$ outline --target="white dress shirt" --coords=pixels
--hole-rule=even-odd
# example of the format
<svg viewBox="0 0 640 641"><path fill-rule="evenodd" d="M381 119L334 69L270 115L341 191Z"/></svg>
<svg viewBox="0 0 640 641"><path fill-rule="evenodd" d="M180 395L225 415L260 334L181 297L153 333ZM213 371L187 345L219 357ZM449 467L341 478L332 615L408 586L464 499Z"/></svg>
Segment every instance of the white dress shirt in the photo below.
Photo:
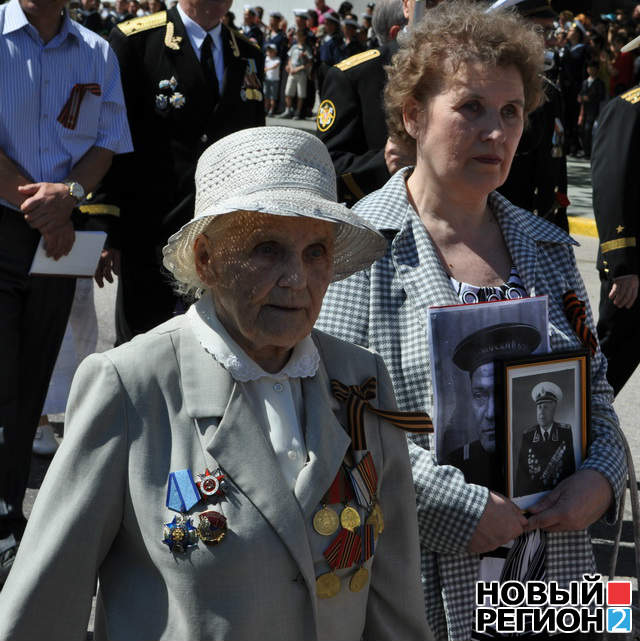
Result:
<svg viewBox="0 0 640 641"><path fill-rule="evenodd" d="M321 358L313 341L309 335L295 346L289 360L280 372L273 374L267 372L251 359L231 337L217 317L211 296L206 294L185 313L190 321L192 328L203 348L215 358L243 388L257 415L273 448L277 460L289 487L293 491L299 473L307 462L307 453L303 428L304 418L304 401L299 378L315 376Z"/></svg>
<svg viewBox="0 0 640 641"><path fill-rule="evenodd" d="M222 24L218 23L213 29L206 31L186 14L178 3L177 10L184 25L190 42L198 60L201 58L201 47L207 34L210 34L213 44L213 57L220 94L222 94L222 87L224 71L223 42L222 44Z"/></svg>

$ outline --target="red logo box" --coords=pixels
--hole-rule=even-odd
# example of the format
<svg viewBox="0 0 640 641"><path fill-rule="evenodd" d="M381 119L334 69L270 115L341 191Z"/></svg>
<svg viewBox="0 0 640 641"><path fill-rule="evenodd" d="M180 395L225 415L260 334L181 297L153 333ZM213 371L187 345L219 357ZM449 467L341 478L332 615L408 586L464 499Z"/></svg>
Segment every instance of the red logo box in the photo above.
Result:
<svg viewBox="0 0 640 641"><path fill-rule="evenodd" d="M607 605L612 606L627 606L631 605L631 583L627 581L609 581L607 584Z"/></svg>

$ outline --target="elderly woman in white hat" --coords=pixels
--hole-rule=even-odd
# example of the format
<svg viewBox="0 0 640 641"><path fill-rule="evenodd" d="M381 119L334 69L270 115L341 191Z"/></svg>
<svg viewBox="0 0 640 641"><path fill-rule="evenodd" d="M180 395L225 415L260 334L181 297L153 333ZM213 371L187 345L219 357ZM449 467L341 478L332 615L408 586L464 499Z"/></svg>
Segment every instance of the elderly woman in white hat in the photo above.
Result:
<svg viewBox="0 0 640 641"><path fill-rule="evenodd" d="M84 640L97 578L98 586L94 639L107 640L357 641L361 639L417 641L431 638L425 619L420 585L415 500L404 433L375 413L395 408L390 380L379 356L312 329L328 284L366 267L384 251L385 239L335 200L335 174L327 151L315 137L301 131L276 127L240 131L212 145L198 161L195 218L170 239L164 251L165 263L183 289L197 290L201 297L188 312L114 350L88 358L77 372L69 404L67 434L41 489L10 576L0 596L0 639Z"/></svg>

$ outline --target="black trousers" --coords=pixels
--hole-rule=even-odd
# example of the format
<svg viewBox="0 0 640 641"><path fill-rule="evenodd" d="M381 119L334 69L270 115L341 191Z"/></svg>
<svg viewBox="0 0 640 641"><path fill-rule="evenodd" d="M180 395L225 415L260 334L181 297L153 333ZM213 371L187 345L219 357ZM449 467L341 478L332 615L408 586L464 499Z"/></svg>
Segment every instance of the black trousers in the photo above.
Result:
<svg viewBox="0 0 640 641"><path fill-rule="evenodd" d="M122 248L121 271L119 278L116 305L116 346L125 343L136 335L147 331L171 318L177 312L184 311L184 306L180 297L175 294L171 276L161 263L161 246L148 248Z"/></svg>
<svg viewBox="0 0 640 641"><path fill-rule="evenodd" d="M607 378L614 390L616 396L633 373L640 362L640 298L636 300L633 306L629 309L622 309L615 307L608 297L612 285L612 281L603 277L601 272L601 286L599 310L599 320L597 326L597 331L602 351L608 362Z"/></svg>
<svg viewBox="0 0 640 641"><path fill-rule="evenodd" d="M31 277L28 273L40 237L39 233L28 226L19 213L0 206L0 428L0 539L12 534L20 539L25 522L22 507L29 474L33 440L46 396L50 379L64 334L75 291L75 279L55 277Z"/></svg>

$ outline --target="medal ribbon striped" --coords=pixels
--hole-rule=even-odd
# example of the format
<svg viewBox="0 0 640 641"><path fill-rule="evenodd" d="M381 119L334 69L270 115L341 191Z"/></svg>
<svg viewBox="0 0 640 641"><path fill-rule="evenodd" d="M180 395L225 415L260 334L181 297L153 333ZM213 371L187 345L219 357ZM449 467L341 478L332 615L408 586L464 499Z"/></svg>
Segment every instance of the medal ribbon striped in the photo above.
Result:
<svg viewBox="0 0 640 641"><path fill-rule="evenodd" d="M349 475L358 504L363 507L368 508L371 504L376 494L378 479L371 453L368 451L358 465L349 470Z"/></svg>
<svg viewBox="0 0 640 641"><path fill-rule="evenodd" d="M563 299L564 311L566 316L584 347L588 349L592 357L597 349L597 341L587 324L586 319L586 304L578 298L574 290L571 289L563 294Z"/></svg>
<svg viewBox="0 0 640 641"><path fill-rule="evenodd" d="M332 393L339 401L346 402L349 427L353 450L367 450L364 429L363 413L365 409L370 412L386 420L401 429L410 433L424 433L433 431L432 421L427 413L390 411L378 409L372 406L368 401L376 397L377 383L375 377L370 377L361 386L355 385L347 386L335 379L331 380Z"/></svg>
<svg viewBox="0 0 640 641"><path fill-rule="evenodd" d="M354 498L353 490L346 477L346 473L343 467L341 467L338 472L328 491L325 494L322 500L323 505L342 503L346 505L348 501Z"/></svg>
<svg viewBox="0 0 640 641"><path fill-rule="evenodd" d="M374 553L375 544L374 533L374 525L363 525L362 555L361 560L362 564L371 557Z"/></svg>
<svg viewBox="0 0 640 641"><path fill-rule="evenodd" d="M75 84L72 89L69 98L63 107L57 119L65 128L71 129L75 129L77 122L82 101L87 92L97 96L101 96L101 86L97 83L88 83L84 84Z"/></svg>
<svg viewBox="0 0 640 641"><path fill-rule="evenodd" d="M362 541L360 535L355 531L350 531L342 528L339 534L323 553L332 570L348 568L352 566L360 555Z"/></svg>

